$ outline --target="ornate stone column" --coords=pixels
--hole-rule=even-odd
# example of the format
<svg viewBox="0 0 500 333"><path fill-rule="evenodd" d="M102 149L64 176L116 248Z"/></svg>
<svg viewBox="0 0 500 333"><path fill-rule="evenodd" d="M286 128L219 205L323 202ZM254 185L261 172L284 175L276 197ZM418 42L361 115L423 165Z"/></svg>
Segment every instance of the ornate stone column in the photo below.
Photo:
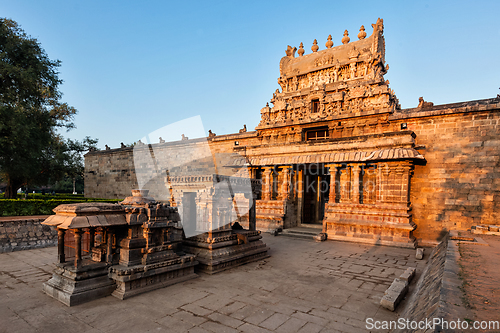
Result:
<svg viewBox="0 0 500 333"><path fill-rule="evenodd" d="M81 240L83 231L80 229L74 229L75 247L75 261L74 263L75 267L80 267L81 265L82 257L81 244Z"/></svg>
<svg viewBox="0 0 500 333"><path fill-rule="evenodd" d="M283 201L289 198L290 192L290 187L291 179L290 181L291 171L291 167L289 166L284 166L282 169L282 181L280 197Z"/></svg>
<svg viewBox="0 0 500 333"><path fill-rule="evenodd" d="M64 254L65 246L65 236L66 230L64 229L57 229L58 233L58 262L60 263L64 263L65 261L65 252Z"/></svg>
<svg viewBox="0 0 500 333"><path fill-rule="evenodd" d="M351 202L354 203L360 203L360 194L359 190L360 184L360 171L361 169L359 164L354 164L350 167L352 167L352 198Z"/></svg>
<svg viewBox="0 0 500 333"><path fill-rule="evenodd" d="M398 165L394 167L393 171L395 175L395 184L398 189L394 195L394 201L401 204L405 205L409 205L409 189L410 179L412 171L412 167L409 161L401 161Z"/></svg>
<svg viewBox="0 0 500 333"><path fill-rule="evenodd" d="M316 196L315 213L314 211L315 217L315 223L319 223L320 219L321 198L321 177L319 174L316 178Z"/></svg>
<svg viewBox="0 0 500 333"><path fill-rule="evenodd" d="M271 177L272 169L271 167L262 168L264 169L264 170L262 174L263 176L263 185L262 200L270 200L271 198Z"/></svg>
<svg viewBox="0 0 500 333"><path fill-rule="evenodd" d="M299 223L303 223L302 218L304 201L303 178L304 170L300 167L298 171L297 169L297 205L298 203L297 210L297 222Z"/></svg>
<svg viewBox="0 0 500 333"><path fill-rule="evenodd" d="M338 169L340 169L342 165L340 164L329 164L325 166L329 168L330 177L329 192L329 202L330 204L335 203L337 198L336 185L336 177Z"/></svg>
<svg viewBox="0 0 500 333"><path fill-rule="evenodd" d="M113 258L112 247L113 234L111 228L108 228L107 231L107 245L106 258L106 262L111 263L112 263Z"/></svg>
<svg viewBox="0 0 500 333"><path fill-rule="evenodd" d="M348 166L346 168L341 170L340 181L340 186L341 192L340 203L350 203L351 201L351 168L352 167Z"/></svg>
<svg viewBox="0 0 500 333"><path fill-rule="evenodd" d="M389 189L394 181L394 163L390 162L385 162L380 164L378 175L379 179L379 184L380 184L379 188L377 201L383 203L392 203L392 193Z"/></svg>

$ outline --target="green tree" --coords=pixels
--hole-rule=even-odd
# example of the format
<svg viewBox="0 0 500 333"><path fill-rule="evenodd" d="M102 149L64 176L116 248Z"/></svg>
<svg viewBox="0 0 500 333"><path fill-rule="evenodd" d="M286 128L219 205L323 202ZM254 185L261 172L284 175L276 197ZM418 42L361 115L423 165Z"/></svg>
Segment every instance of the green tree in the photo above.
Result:
<svg viewBox="0 0 500 333"><path fill-rule="evenodd" d="M62 82L58 75L59 60L54 61L49 58L37 40L27 35L15 21L0 17L0 175L7 183L5 197L14 198L18 189L24 185L40 185L50 180L55 181L67 173L76 171L76 156L80 156L80 168L81 166L81 150L75 149L95 145L96 141L87 137L82 143L70 140L66 141L56 132L61 128L71 129L75 127L72 121L77 111L74 107L60 101L62 94L59 90L59 86Z"/></svg>

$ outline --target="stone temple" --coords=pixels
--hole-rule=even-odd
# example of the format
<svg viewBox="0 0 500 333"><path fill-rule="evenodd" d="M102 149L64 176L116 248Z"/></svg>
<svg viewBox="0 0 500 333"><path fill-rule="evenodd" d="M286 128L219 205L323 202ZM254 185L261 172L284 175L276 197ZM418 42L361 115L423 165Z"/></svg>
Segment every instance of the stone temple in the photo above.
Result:
<svg viewBox="0 0 500 333"><path fill-rule="evenodd" d="M260 110L261 120L254 131L247 131L246 126L238 133L223 135L210 134L205 138L181 138L177 141L143 145L158 161L170 155L184 161L185 176L196 174L197 166L212 160L217 174L238 168L248 170L249 178L260 180L261 190L255 192L256 197L236 195L232 198L236 206L255 211L256 228L262 231L285 232L296 227L313 227L323 239L405 247L435 245L445 230L466 229L478 224L496 224L500 217L500 175L498 168L500 161L500 97L435 106L421 97L416 107L402 110L395 93L384 78L389 68L385 61L384 21L377 19L369 36L363 25L354 42L345 30L341 45L333 46L332 36L328 37L323 49L315 39L309 53L301 43L298 49L289 45L279 63L278 87L267 105ZM139 188L138 173L152 172L135 160L133 147L88 152L85 157L85 195L89 197L126 198L132 189ZM160 181L148 187L151 196L178 208L180 220L200 215L206 202L203 191L168 169L154 175ZM195 151L203 145L208 145L212 156L200 158L188 156L187 151ZM250 214L237 214L236 218L244 227ZM182 190L178 191L175 182L184 182Z"/></svg>

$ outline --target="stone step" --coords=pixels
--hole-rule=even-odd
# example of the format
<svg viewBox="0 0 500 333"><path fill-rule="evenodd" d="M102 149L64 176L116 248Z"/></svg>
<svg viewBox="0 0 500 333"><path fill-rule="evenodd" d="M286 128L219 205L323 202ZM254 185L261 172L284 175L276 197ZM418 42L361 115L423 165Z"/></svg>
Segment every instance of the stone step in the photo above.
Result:
<svg viewBox="0 0 500 333"><path fill-rule="evenodd" d="M291 228L289 229L285 229L279 234L282 236L297 238L307 239L311 239L315 236L321 232L321 229L309 228Z"/></svg>

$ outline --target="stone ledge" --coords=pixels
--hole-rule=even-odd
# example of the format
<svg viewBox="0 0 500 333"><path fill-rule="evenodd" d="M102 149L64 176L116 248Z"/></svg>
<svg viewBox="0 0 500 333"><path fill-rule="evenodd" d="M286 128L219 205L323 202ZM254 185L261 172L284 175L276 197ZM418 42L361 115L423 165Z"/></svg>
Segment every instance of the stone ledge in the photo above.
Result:
<svg viewBox="0 0 500 333"><path fill-rule="evenodd" d="M386 291L380 303L383 307L391 311L395 311L397 306L405 296L408 291L409 284L415 275L416 269L413 267L408 267L405 272L401 274L399 278L395 278L391 285Z"/></svg>
<svg viewBox="0 0 500 333"><path fill-rule="evenodd" d="M471 227L471 233L474 234L480 234L493 235L500 236L500 226L498 225L479 225Z"/></svg>
<svg viewBox="0 0 500 333"><path fill-rule="evenodd" d="M459 256L457 241L449 240L448 234L434 249L429 256L427 265L417 283L415 290L410 297L405 308L399 316L411 321L420 321L431 320L434 318L441 318L447 321L456 321L457 319L472 318L471 314L466 310L462 303L461 297L463 293L459 288L462 284L458 274L460 270L458 262ZM417 330L397 329L390 332L417 332ZM437 327L435 331L444 332L441 328ZM432 329L424 332L435 332Z"/></svg>
<svg viewBox="0 0 500 333"><path fill-rule="evenodd" d="M490 99L486 99L466 102L438 105L427 108L412 108L406 109L393 113L389 118L389 120L403 120L413 118L427 117L448 115L472 112L478 112L494 110L498 110L500 107L499 98L492 98Z"/></svg>
<svg viewBox="0 0 500 333"><path fill-rule="evenodd" d="M342 241L358 243L370 244L375 245L381 245L397 247L414 249L416 245L414 241L409 240L405 239L401 241L387 240L381 239L379 235L367 235L371 238L361 236L351 235L340 235L327 232L327 240Z"/></svg>

